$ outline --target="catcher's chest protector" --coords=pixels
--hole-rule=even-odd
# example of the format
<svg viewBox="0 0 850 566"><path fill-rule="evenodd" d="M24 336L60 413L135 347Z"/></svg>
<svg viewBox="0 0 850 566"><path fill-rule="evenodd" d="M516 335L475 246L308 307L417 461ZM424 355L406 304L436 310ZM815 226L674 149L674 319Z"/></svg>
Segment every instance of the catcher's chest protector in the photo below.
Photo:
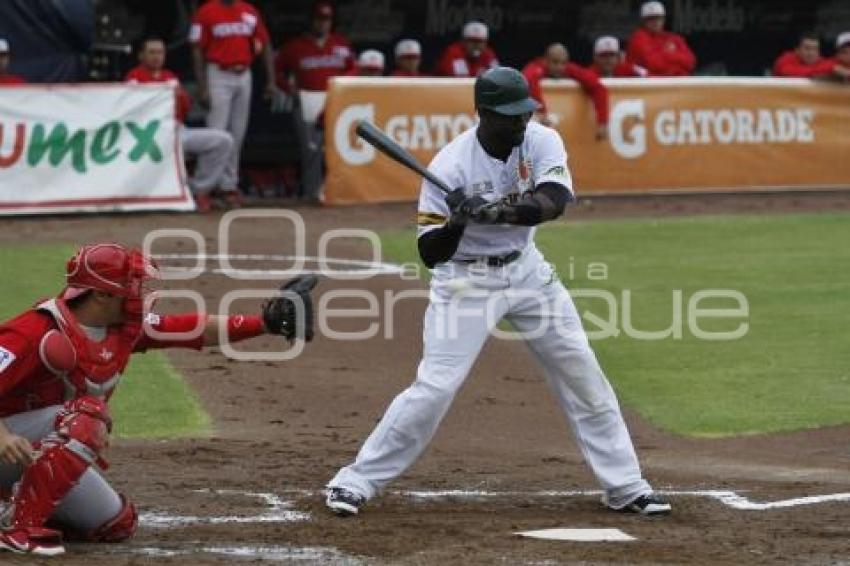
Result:
<svg viewBox="0 0 850 566"><path fill-rule="evenodd" d="M142 331L141 324L133 324L129 323L119 327L110 327L104 340L97 342L91 340L75 319L62 299L53 299L40 304L36 308L51 315L64 335L70 342L76 354L76 367L62 375L66 388L66 399L71 399L86 395L106 399L110 397L119 382Z"/></svg>

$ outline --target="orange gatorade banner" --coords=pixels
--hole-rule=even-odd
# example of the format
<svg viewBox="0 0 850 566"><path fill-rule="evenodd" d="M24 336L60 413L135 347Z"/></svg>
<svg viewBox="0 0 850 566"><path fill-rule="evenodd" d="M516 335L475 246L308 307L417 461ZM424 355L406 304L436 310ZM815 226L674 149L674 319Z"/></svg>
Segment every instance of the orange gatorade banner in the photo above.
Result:
<svg viewBox="0 0 850 566"><path fill-rule="evenodd" d="M567 146L571 169L578 194L727 191L850 188L850 88L844 85L813 83L805 79L745 78L690 78L682 79L606 79L610 94L609 139L597 140L592 103L573 82L544 81L544 95L550 115ZM421 180L355 136L354 129L359 119L373 122L425 164L456 135L475 124L472 79L343 78L331 81L326 110L327 203L335 204L416 200Z"/></svg>

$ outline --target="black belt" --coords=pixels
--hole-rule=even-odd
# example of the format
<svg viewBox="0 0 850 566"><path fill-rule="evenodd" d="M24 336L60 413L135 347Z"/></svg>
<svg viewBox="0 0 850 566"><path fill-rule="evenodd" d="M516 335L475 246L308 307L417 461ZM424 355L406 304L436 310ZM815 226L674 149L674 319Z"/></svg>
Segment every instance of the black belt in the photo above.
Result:
<svg viewBox="0 0 850 566"><path fill-rule="evenodd" d="M481 262L485 263L489 267L503 267L517 260L521 255L521 251L516 250L502 256L486 256L474 259L465 259L455 260L460 263L469 264Z"/></svg>

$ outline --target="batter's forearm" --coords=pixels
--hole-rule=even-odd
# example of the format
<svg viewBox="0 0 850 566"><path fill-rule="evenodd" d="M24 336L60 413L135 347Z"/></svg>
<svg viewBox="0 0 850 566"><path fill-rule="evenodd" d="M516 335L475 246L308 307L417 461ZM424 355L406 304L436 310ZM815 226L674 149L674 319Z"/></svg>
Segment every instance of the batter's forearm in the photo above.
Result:
<svg viewBox="0 0 850 566"><path fill-rule="evenodd" d="M456 225L449 222L441 228L432 230L419 237L417 241L419 254L424 264L430 269L434 267L438 264L449 260L456 252L465 228L463 225Z"/></svg>
<svg viewBox="0 0 850 566"><path fill-rule="evenodd" d="M564 187L555 183L544 183L538 187L528 196L513 204L505 206L502 211L500 221L509 224L527 226L533 226L557 218L562 215L567 204L573 200L572 193Z"/></svg>

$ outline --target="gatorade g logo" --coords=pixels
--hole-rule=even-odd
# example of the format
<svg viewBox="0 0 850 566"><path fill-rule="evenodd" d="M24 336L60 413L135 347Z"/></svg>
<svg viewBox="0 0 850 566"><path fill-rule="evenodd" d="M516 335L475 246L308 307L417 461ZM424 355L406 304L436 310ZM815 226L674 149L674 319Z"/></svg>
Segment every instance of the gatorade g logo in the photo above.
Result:
<svg viewBox="0 0 850 566"><path fill-rule="evenodd" d="M645 108L643 100L635 99L629 99L618 102L614 107L610 115L609 136L612 149L621 157L628 159L634 159L644 155L647 147L645 119Z"/></svg>
<svg viewBox="0 0 850 566"><path fill-rule="evenodd" d="M401 146L409 150L437 151L463 132L475 124L474 117L468 114L400 114L389 116L383 124L375 124ZM376 154L375 148L357 137L354 131L358 121L365 120L375 123L375 104L355 104L346 107L339 115L334 126L334 143L341 158L350 165L366 165L374 159Z"/></svg>
<svg viewBox="0 0 850 566"><path fill-rule="evenodd" d="M365 165L374 159L376 151L374 147L359 138L354 132L357 123L362 120L374 122L374 105L369 104L350 105L341 112L336 122L334 130L334 142L342 159L350 165Z"/></svg>

